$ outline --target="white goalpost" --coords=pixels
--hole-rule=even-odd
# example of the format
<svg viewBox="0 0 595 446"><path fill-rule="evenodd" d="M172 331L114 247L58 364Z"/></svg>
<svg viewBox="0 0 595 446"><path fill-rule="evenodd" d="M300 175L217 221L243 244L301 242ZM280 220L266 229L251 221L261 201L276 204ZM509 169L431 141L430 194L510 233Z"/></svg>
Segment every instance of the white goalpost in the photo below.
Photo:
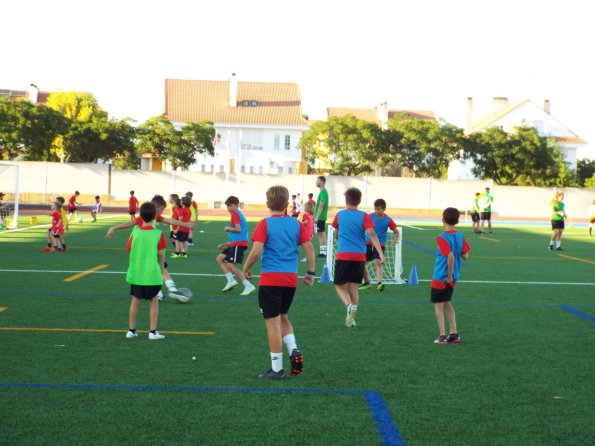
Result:
<svg viewBox="0 0 595 446"><path fill-rule="evenodd" d="M0 215L0 229L14 229L18 228L19 207L19 164L17 163L0 161L0 192L6 194L1 198Z"/></svg>
<svg viewBox="0 0 595 446"><path fill-rule="evenodd" d="M399 239L398 243L394 244L394 233L388 230L385 254L385 261L383 264L383 278L382 282L385 284L403 284L407 282L401 278L403 272L402 259L402 249L403 231L402 227L398 227L399 235ZM327 231L327 252L326 265L328 269L330 280L334 280L334 271L337 247L337 240L335 237L335 229L329 225ZM374 262L366 262L366 267L372 284L376 282L376 268Z"/></svg>

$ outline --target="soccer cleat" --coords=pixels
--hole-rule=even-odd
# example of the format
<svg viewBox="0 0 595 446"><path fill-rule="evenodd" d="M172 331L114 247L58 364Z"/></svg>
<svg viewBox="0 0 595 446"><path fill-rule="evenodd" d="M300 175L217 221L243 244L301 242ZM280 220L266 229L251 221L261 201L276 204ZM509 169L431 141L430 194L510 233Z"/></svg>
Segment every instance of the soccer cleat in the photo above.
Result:
<svg viewBox="0 0 595 446"><path fill-rule="evenodd" d="M365 283L361 285L358 289L361 290L367 290L371 289L371 284L369 282L365 282Z"/></svg>
<svg viewBox="0 0 595 446"><path fill-rule="evenodd" d="M383 284L378 284L376 288L377 293L382 293L384 291L385 287L385 285Z"/></svg>
<svg viewBox="0 0 595 446"><path fill-rule="evenodd" d="M162 291L160 290L157 295L158 299L160 302L164 302L166 298L165 297Z"/></svg>
<svg viewBox="0 0 595 446"><path fill-rule="evenodd" d="M250 286L245 288L243 292L239 295L244 296L245 296L249 295L255 291L256 289L254 285L250 284Z"/></svg>
<svg viewBox="0 0 595 446"><path fill-rule="evenodd" d="M448 336L442 335L440 336L434 340L434 344L435 343L443 345L448 343L447 337Z"/></svg>
<svg viewBox="0 0 595 446"><path fill-rule="evenodd" d="M291 366L291 376L299 376L303 371L303 355L297 348L292 351L290 358Z"/></svg>
<svg viewBox="0 0 595 446"><path fill-rule="evenodd" d="M238 282L234 280L233 282L228 282L225 286L221 291L224 292L230 291L238 285Z"/></svg>
<svg viewBox="0 0 595 446"><path fill-rule="evenodd" d="M158 331L155 331L155 333L149 332L148 339L151 340L160 340L165 338L165 336L160 334Z"/></svg>
<svg viewBox="0 0 595 446"><path fill-rule="evenodd" d="M564 250L560 247L556 248L557 251L562 251Z"/></svg>
<svg viewBox="0 0 595 446"><path fill-rule="evenodd" d="M553 249L553 245L549 245L548 249L551 251L553 251L554 247Z"/></svg>
<svg viewBox="0 0 595 446"><path fill-rule="evenodd" d="M183 256L177 253L172 253L170 256L170 258L178 258L183 257Z"/></svg>
<svg viewBox="0 0 595 446"><path fill-rule="evenodd" d="M457 333L452 333L447 336L447 342L450 343L460 343L461 341L460 335Z"/></svg>
<svg viewBox="0 0 595 446"><path fill-rule="evenodd" d="M347 307L347 314L345 320L345 325L348 327L352 327L357 313L357 306L350 303Z"/></svg>
<svg viewBox="0 0 595 446"><path fill-rule="evenodd" d="M356 326L356 321L354 320L352 321L351 321L350 325L346 325L348 324L345 325L349 328L355 328Z"/></svg>
<svg viewBox="0 0 595 446"><path fill-rule="evenodd" d="M68 252L68 249L65 245L62 249L63 252Z"/></svg>
<svg viewBox="0 0 595 446"><path fill-rule="evenodd" d="M168 297L176 300L179 302L184 303L188 303L191 299L191 297L186 296L178 292L171 292L171 290L168 294Z"/></svg>
<svg viewBox="0 0 595 446"><path fill-rule="evenodd" d="M137 338L138 336L139 335L135 332L128 330L127 335L126 333L126 338L129 339Z"/></svg>
<svg viewBox="0 0 595 446"><path fill-rule="evenodd" d="M258 377L261 379L284 379L285 375L283 369L277 372L276 372L271 369L267 372L259 375Z"/></svg>
<svg viewBox="0 0 595 446"><path fill-rule="evenodd" d="M48 247L46 247L41 251L46 252L51 252L52 250L52 248Z"/></svg>

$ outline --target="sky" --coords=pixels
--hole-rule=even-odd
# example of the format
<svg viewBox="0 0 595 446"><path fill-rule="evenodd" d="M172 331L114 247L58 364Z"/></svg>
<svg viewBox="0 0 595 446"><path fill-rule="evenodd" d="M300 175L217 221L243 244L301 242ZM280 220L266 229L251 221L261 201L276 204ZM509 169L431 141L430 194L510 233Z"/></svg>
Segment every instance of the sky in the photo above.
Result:
<svg viewBox="0 0 595 446"><path fill-rule="evenodd" d="M390 109L430 110L448 122L464 128L467 120L467 97L474 97L473 119L478 119L491 110L493 97L507 97L511 103L529 99L541 107L547 98L551 102L551 115L590 144L579 152L579 158L595 158L595 54L592 49L595 36L590 3L583 0L418 0L299 0L215 0L5 0L0 7L2 50L0 61L0 88L26 90L32 82L43 91L90 91L112 118L130 117L140 122L164 112L164 79L226 80L235 72L239 81L294 82L300 85L303 112L313 119L325 119L327 106L370 108L387 101Z"/></svg>

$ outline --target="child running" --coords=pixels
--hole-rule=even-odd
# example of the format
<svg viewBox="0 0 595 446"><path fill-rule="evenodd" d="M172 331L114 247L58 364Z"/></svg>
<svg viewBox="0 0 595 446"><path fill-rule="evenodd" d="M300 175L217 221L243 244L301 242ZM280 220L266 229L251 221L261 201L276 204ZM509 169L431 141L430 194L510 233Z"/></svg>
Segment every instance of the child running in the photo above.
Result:
<svg viewBox="0 0 595 446"><path fill-rule="evenodd" d="M75 215L75 221L79 222L78 215L78 208L81 204L76 201L79 195L80 195L79 191L75 191L73 195L69 198L67 206L69 215L68 214L68 218L69 222L73 215Z"/></svg>
<svg viewBox="0 0 595 446"><path fill-rule="evenodd" d="M155 205L151 203L143 203L140 208L140 216L142 224L135 226L127 244L127 250L130 255L130 260L126 280L130 284L131 302L129 313L129 328L125 338L130 339L137 338L136 323L140 301L145 300L150 301L150 328L148 340L161 340L166 338L157 331L158 309L159 302L157 296L163 282L169 279L164 264L164 251L167 245L162 232L154 227L154 223L157 213Z"/></svg>
<svg viewBox="0 0 595 446"><path fill-rule="evenodd" d="M345 192L346 208L336 214L332 225L335 229L338 240L338 245L335 265L334 284L339 298L346 308L347 314L345 320L346 327L356 327L355 317L358 310L359 296L358 289L362 282L366 259L366 250L365 235L367 234L378 254L380 264L384 262L384 255L377 236L374 230L374 223L370 215L358 209L362 195L361 191L356 188L350 188Z"/></svg>
<svg viewBox="0 0 595 446"><path fill-rule="evenodd" d="M93 223L97 221L97 217L96 219L97 214L101 212L102 206L100 199L100 196L95 196L95 202L93 208L91 212L92 220Z"/></svg>
<svg viewBox="0 0 595 446"><path fill-rule="evenodd" d="M386 201L383 199L377 199L374 203L374 212L369 214L374 223L374 230L378 239L384 255L387 239L387 233L389 228L394 232L394 243L397 244L399 240L399 233L396 224L391 217L385 214L386 208ZM366 232L366 262L374 261L376 270L376 276L377 282L376 291L381 294L384 290L386 286L382 283L383 275L383 267L380 261L379 253L375 249L370 238ZM358 288L361 290L366 290L371 288L369 276L367 268L364 268L364 283Z"/></svg>
<svg viewBox="0 0 595 446"><path fill-rule="evenodd" d="M303 370L303 355L297 345L292 325L288 318L288 314L298 283L298 246L300 245L305 249L307 260L307 273L303 280L306 285L312 285L314 280L315 258L311 241L312 235L296 219L284 215L284 211L287 207L289 195L288 189L283 186L273 186L266 191L267 205L271 215L259 222L253 234L253 247L242 270L248 280L252 277L250 269L260 258L262 264L259 285L259 305L265 320L271 360L271 370L258 376L263 379L283 379L285 375L283 367L283 342L286 346L290 357L292 376L299 376Z"/></svg>
<svg viewBox="0 0 595 446"><path fill-rule="evenodd" d="M240 295L245 296L254 292L256 288L246 278L244 274L236 265L242 263L244 253L248 246L248 227L246 219L239 209L240 202L238 198L234 196L229 196L225 202L228 211L231 215L231 224L223 229L228 233L229 242L218 245L218 249L223 250L216 258L217 263L227 279L227 283L221 291L226 292L236 287L239 283L234 279L234 275L241 281L244 286L244 290Z"/></svg>
<svg viewBox="0 0 595 446"><path fill-rule="evenodd" d="M470 248L463 234L457 231L455 226L459 223L459 211L455 208L449 207L444 210L442 219L444 230L437 238L437 249L435 266L432 278L431 289L431 301L434 305L436 319L440 335L433 342L438 344L461 343L461 338L457 330L455 311L451 302L455 286L460 274L461 258L467 261ZM446 336L444 312L446 312L449 322L450 334Z"/></svg>
<svg viewBox="0 0 595 446"><path fill-rule="evenodd" d="M64 205L65 201L64 197L60 196L59 196L54 200L60 204L60 211L62 218L64 226L64 231L68 231L69 229L69 224L66 213L64 209ZM63 235L59 236L59 240L62 246L62 250L63 252L67 252L68 250Z"/></svg>

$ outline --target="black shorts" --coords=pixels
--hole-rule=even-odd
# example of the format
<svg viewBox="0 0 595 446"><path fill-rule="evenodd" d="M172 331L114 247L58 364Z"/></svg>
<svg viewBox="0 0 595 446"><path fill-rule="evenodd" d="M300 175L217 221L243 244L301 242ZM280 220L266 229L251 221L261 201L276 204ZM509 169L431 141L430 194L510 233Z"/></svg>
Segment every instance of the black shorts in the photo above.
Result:
<svg viewBox="0 0 595 446"><path fill-rule="evenodd" d="M129 211L129 215L134 216L136 215L136 211Z"/></svg>
<svg viewBox="0 0 595 446"><path fill-rule="evenodd" d="M177 241L181 242L185 242L188 241L189 235L189 233L187 232L178 231L177 234Z"/></svg>
<svg viewBox="0 0 595 446"><path fill-rule="evenodd" d="M325 232L326 220L317 220L316 223L317 232Z"/></svg>
<svg viewBox="0 0 595 446"><path fill-rule="evenodd" d="M265 319L276 317L282 314L287 314L292 303L296 288L291 287L273 286L259 286L259 304L261 311Z"/></svg>
<svg viewBox="0 0 595 446"><path fill-rule="evenodd" d="M78 211L78 208L76 207L72 208L68 208L68 210L69 214L70 214L74 213Z"/></svg>
<svg viewBox="0 0 595 446"><path fill-rule="evenodd" d="M223 253L226 257L225 260L229 263L237 264L241 264L243 261L244 252L246 251L247 247L245 246L230 246L223 251Z"/></svg>
<svg viewBox="0 0 595 446"><path fill-rule="evenodd" d="M177 233L173 232L175 231L170 231L170 235L169 238L175 240L177 240Z"/></svg>
<svg viewBox="0 0 595 446"><path fill-rule="evenodd" d="M365 262L363 261L335 260L335 266L334 279L333 283L337 285L342 285L348 283L356 283L360 284L362 282L365 266Z"/></svg>
<svg viewBox="0 0 595 446"><path fill-rule="evenodd" d="M130 293L133 297L143 300L152 300L161 290L161 285L155 286L135 285L131 284Z"/></svg>
<svg viewBox="0 0 595 446"><path fill-rule="evenodd" d="M48 229L48 234L49 234L54 237L57 238L61 237L63 234L63 230L59 231L54 231L50 229Z"/></svg>
<svg viewBox="0 0 595 446"><path fill-rule="evenodd" d="M431 288L431 302L433 303L450 302L452 298L454 290L452 286L447 285L444 289L440 290L435 288Z"/></svg>
<svg viewBox="0 0 595 446"><path fill-rule="evenodd" d="M378 251L377 251L373 245L366 245L366 261L368 262L374 260L378 260L380 259ZM383 254L384 254L385 250L385 246L381 246Z"/></svg>
<svg viewBox="0 0 595 446"><path fill-rule="evenodd" d="M551 220L551 224L552 230L559 229L564 229L565 227L565 225L564 220Z"/></svg>
<svg viewBox="0 0 595 446"><path fill-rule="evenodd" d="M491 212L481 212L481 220L484 220L491 221Z"/></svg>
<svg viewBox="0 0 595 446"><path fill-rule="evenodd" d="M480 216L479 213L475 212L476 213L471 213L471 217L473 222L478 222L480 220Z"/></svg>

